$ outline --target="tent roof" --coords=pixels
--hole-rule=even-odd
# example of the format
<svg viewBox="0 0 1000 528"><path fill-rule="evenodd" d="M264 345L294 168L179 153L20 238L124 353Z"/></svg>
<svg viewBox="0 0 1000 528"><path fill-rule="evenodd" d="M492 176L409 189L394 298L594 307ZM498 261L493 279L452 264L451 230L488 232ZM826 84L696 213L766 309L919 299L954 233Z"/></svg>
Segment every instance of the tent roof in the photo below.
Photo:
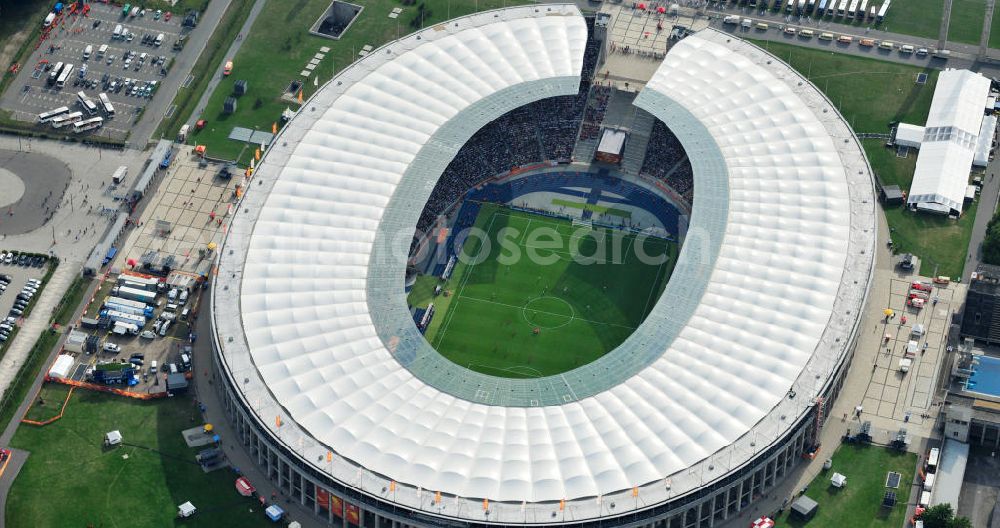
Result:
<svg viewBox="0 0 1000 528"><path fill-rule="evenodd" d="M357 482L359 465L366 487L400 482L393 500L421 504L417 487L458 496L517 502L510 514L523 520L522 499L551 511L551 501L576 500L577 519L602 513L592 498L643 486L644 501L659 501L702 485L705 472L731 472L785 434L839 366L854 327L853 317L864 306L874 253L874 202L871 175L858 142L831 104L810 84L763 50L711 29L677 42L634 103L662 121L681 124L679 136L692 159L697 191L691 225L705 230L706 244L685 244L665 293L646 320L624 344L593 363L556 377L524 380L492 377L468 371L437 354L412 325L401 284L406 261L381 253L380 237L412 229L431 189L456 151L481 125L540 97L577 92L587 30L575 5L552 5L482 13L417 33L369 54L321 89L283 130L254 175L262 184L246 195L220 254L219 287L213 289L214 329L235 389L255 399L254 410L306 462L344 481ZM315 464L329 449L339 454L329 463ZM491 509L491 520L503 519L500 506Z"/></svg>
<svg viewBox="0 0 1000 528"><path fill-rule="evenodd" d="M907 202L923 209L945 213L951 210L962 211L968 179L984 114L983 107L990 88L990 80L981 75L967 70L944 70L939 75Z"/></svg>

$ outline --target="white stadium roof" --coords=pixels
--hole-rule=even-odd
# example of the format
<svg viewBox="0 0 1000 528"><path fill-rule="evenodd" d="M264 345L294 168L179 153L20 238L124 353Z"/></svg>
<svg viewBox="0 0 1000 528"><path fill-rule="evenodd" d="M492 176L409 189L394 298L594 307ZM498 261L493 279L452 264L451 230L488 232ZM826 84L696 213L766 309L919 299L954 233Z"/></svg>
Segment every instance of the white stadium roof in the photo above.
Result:
<svg viewBox="0 0 1000 528"><path fill-rule="evenodd" d="M989 79L971 71L948 69L939 74L908 198L906 203L919 209L942 213L961 212L973 160L984 115L984 109L990 87Z"/></svg>
<svg viewBox="0 0 1000 528"><path fill-rule="evenodd" d="M635 104L670 124L692 159L696 188L691 227L669 285L649 317L623 345L595 362L562 375L532 380L501 379L464 370L433 351L409 319L403 288L406 252L418 216L438 177L460 147L484 124L530 101L577 91L587 30L575 5L551 5L487 12L447 22L386 45L345 70L310 99L267 150L224 243L212 300L216 343L233 384L264 427L308 463L349 486L430 514L484 519L476 500L491 499L490 522L551 522L552 503L567 500L564 520L585 519L657 504L728 474L780 438L805 413L846 355L871 279L875 217L871 176L860 145L829 101L788 67L759 48L710 29L676 43ZM639 485L641 501L624 500L613 513L594 496L628 496ZM456 497L452 507L432 502L436 491ZM391 480L399 483L391 495L382 492Z"/></svg>

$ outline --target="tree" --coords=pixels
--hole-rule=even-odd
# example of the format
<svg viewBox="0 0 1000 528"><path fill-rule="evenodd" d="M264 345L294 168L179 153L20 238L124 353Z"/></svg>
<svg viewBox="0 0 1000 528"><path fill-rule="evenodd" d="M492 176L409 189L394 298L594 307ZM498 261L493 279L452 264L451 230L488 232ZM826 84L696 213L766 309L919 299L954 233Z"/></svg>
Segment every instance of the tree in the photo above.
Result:
<svg viewBox="0 0 1000 528"><path fill-rule="evenodd" d="M954 513L950 504L947 503L928 508L919 518L924 521L924 528L950 528Z"/></svg>
<svg viewBox="0 0 1000 528"><path fill-rule="evenodd" d="M992 218L988 224L982 245L983 262L992 265L1000 265L1000 214Z"/></svg>
<svg viewBox="0 0 1000 528"><path fill-rule="evenodd" d="M923 520L925 528L972 528L972 523L967 517L956 517L951 504L945 503L929 508L921 515L920 519Z"/></svg>

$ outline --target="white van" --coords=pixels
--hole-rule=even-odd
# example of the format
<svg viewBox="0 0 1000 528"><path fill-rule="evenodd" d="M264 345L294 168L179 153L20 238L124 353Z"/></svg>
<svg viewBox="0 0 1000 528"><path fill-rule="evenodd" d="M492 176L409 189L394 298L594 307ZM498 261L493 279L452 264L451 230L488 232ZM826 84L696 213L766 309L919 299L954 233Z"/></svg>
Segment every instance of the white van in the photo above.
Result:
<svg viewBox="0 0 1000 528"><path fill-rule="evenodd" d="M103 44L98 48L97 53L97 57L99 58L103 57L106 53L108 49L108 45L107 44Z"/></svg>
<svg viewBox="0 0 1000 528"><path fill-rule="evenodd" d="M177 366L174 363L170 363L169 366L169 370L171 374L177 374L178 372Z"/></svg>
<svg viewBox="0 0 1000 528"><path fill-rule="evenodd" d="M162 337L166 336L167 332L171 325L171 321L164 321L160 328L159 335Z"/></svg>
<svg viewBox="0 0 1000 528"><path fill-rule="evenodd" d="M905 54L909 54L914 52L915 50L914 46L910 45L904 45L900 47L900 53Z"/></svg>
<svg viewBox="0 0 1000 528"><path fill-rule="evenodd" d="M176 312L178 308L178 304L170 303L165 306L164 311L167 312Z"/></svg>
<svg viewBox="0 0 1000 528"><path fill-rule="evenodd" d="M90 57L93 51L93 46L91 45L87 45L83 53L83 60L88 60Z"/></svg>
<svg viewBox="0 0 1000 528"><path fill-rule="evenodd" d="M164 39L164 35L165 34L162 33L158 34L154 42L155 46L160 46L162 43Z"/></svg>
<svg viewBox="0 0 1000 528"><path fill-rule="evenodd" d="M150 362L149 373L150 375L154 375L157 373L158 367L158 361L154 360Z"/></svg>
<svg viewBox="0 0 1000 528"><path fill-rule="evenodd" d="M123 31L123 27L121 24L117 24L114 29L113 32L112 38L114 39L118 39L122 38Z"/></svg>
<svg viewBox="0 0 1000 528"><path fill-rule="evenodd" d="M187 289L182 289L179 296L179 300L181 303L185 303L188 299L189 293Z"/></svg>

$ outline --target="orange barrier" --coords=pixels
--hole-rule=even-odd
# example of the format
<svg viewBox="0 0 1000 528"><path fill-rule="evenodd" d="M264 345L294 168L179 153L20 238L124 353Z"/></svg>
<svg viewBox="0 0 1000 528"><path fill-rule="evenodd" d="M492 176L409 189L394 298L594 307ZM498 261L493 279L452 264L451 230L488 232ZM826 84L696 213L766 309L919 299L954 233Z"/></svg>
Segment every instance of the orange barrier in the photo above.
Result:
<svg viewBox="0 0 1000 528"><path fill-rule="evenodd" d="M139 393L98 384L46 376L44 380L71 386L132 398L143 400L150 400L162 398L167 396L167 392L153 393Z"/></svg>
<svg viewBox="0 0 1000 528"><path fill-rule="evenodd" d="M64 401L58 414L52 418L42 421L38 421L22 418L21 422L32 425L43 426L53 423L62 417L71 396L76 387L71 387ZM41 387L38 394L37 392L34 398L38 399L38 395L41 391ZM25 417L31 407L29 406L28 410L26 410Z"/></svg>

